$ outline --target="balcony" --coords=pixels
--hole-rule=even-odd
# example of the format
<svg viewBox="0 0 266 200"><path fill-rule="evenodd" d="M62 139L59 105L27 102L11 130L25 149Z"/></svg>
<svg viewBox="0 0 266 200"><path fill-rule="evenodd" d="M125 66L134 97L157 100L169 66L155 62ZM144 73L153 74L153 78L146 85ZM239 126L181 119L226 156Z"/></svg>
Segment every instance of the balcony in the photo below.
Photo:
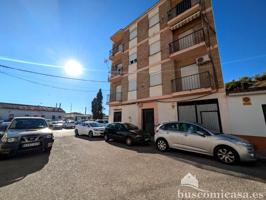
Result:
<svg viewBox="0 0 266 200"><path fill-rule="evenodd" d="M207 48L205 42L205 35L203 29L201 29L199 30L194 32L183 37L178 39L171 43L169 45L170 58L173 58L177 60L180 59L186 59L186 55L188 57L192 57L197 55L198 54L202 54L206 52L207 50Z"/></svg>
<svg viewBox="0 0 266 200"><path fill-rule="evenodd" d="M177 78L173 80L171 80L172 89L172 93L185 91L189 91L206 88L211 88L212 86L211 78L210 75L209 71L205 71L207 72L204 72L187 76Z"/></svg>
<svg viewBox="0 0 266 200"><path fill-rule="evenodd" d="M113 93L107 96L107 101L108 103L115 102L122 102L122 92L115 92L117 93Z"/></svg>
<svg viewBox="0 0 266 200"><path fill-rule="evenodd" d="M168 11L168 25L171 26L176 25L174 24L178 23L186 18L187 18L199 11L200 11L200 7L199 0L183 0L182 2L176 5L177 6Z"/></svg>
<svg viewBox="0 0 266 200"><path fill-rule="evenodd" d="M121 56L124 50L124 48L123 44L120 44L116 46L111 50L110 51L110 59L113 60L115 56L116 57L119 58L117 59L122 58L119 56Z"/></svg>

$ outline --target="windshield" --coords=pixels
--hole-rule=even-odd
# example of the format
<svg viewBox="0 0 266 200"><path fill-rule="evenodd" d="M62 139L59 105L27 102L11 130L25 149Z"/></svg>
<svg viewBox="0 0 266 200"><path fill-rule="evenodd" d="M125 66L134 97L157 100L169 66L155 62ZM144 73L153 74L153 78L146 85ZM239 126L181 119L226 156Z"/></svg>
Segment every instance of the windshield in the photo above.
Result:
<svg viewBox="0 0 266 200"><path fill-rule="evenodd" d="M47 124L45 120L41 119L14 119L9 128L10 129L37 129L46 128L47 126Z"/></svg>
<svg viewBox="0 0 266 200"><path fill-rule="evenodd" d="M138 130L138 127L134 125L129 123L125 123L124 126L129 130Z"/></svg>
<svg viewBox="0 0 266 200"><path fill-rule="evenodd" d="M101 127L101 125L97 123L89 123L88 125L91 127Z"/></svg>

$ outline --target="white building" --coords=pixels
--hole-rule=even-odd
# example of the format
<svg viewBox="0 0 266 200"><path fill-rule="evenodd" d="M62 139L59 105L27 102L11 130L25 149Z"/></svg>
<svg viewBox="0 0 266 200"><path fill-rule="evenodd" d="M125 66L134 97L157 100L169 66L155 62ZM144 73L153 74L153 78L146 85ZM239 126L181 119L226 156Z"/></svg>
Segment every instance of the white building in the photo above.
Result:
<svg viewBox="0 0 266 200"><path fill-rule="evenodd" d="M55 120L59 120L64 118L65 112L62 108L50 107L34 105L15 104L9 103L0 103L0 120L9 120L14 118L15 117L22 117L26 116L31 117L42 117L48 119Z"/></svg>

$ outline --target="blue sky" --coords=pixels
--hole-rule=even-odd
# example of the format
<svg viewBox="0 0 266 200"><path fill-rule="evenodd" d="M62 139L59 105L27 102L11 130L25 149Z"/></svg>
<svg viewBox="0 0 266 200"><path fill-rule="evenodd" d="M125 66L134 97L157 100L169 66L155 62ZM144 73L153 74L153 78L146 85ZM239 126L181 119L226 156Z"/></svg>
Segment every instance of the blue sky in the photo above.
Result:
<svg viewBox="0 0 266 200"><path fill-rule="evenodd" d="M68 59L77 59L85 68L85 73L79 78L107 81L108 67L103 61L108 57L111 46L110 36L119 29L127 25L153 5L157 0L144 1L140 0L103 0L99 1L79 0L10 0L1 2L0 22L2 29L0 33L0 58L7 58L16 59L59 66L63 66ZM265 35L266 27L266 14L265 10L266 2L262 0L253 1L249 0L220 1L214 0L214 6L216 25L224 78L225 82L247 75L253 75L266 71L266 39ZM109 87L108 82L103 83L83 82L60 79L56 79L7 70L0 68L0 72L10 73L15 76L54 86L84 90L89 92L68 91L40 86L0 73L0 83L2 90L0 102L8 102L54 106L59 102L68 113L72 103L72 111L84 112L86 106L90 112L91 99L96 95L99 88L103 89L104 99L108 93ZM48 67L19 63L0 59L0 64L58 75L67 76L62 68Z"/></svg>

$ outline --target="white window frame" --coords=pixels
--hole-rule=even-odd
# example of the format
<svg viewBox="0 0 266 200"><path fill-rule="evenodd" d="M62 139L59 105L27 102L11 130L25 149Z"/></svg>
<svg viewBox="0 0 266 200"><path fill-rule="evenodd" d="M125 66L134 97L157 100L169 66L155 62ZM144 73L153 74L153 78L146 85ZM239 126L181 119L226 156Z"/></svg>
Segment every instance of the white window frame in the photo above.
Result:
<svg viewBox="0 0 266 200"><path fill-rule="evenodd" d="M159 13L157 13L155 14L149 18L149 28L150 28L158 24L159 24L160 20L159 17Z"/></svg>
<svg viewBox="0 0 266 200"><path fill-rule="evenodd" d="M130 54L129 57L129 65L136 63L137 63L137 52ZM133 58L132 59L132 57L133 57Z"/></svg>
<svg viewBox="0 0 266 200"><path fill-rule="evenodd" d="M132 29L129 34L129 40L132 40L136 38L137 36L137 26L136 28Z"/></svg>
<svg viewBox="0 0 266 200"><path fill-rule="evenodd" d="M160 48L161 48L160 45L160 40L159 40L155 42L153 42L152 45L151 43L149 48L151 49L149 49L150 55L151 56L156 54L160 52L161 51ZM159 46L154 46L157 45Z"/></svg>
<svg viewBox="0 0 266 200"><path fill-rule="evenodd" d="M155 73L151 73L150 76L150 87L161 85L162 81L161 74L161 72L153 72Z"/></svg>
<svg viewBox="0 0 266 200"><path fill-rule="evenodd" d="M128 83L128 90L129 92L136 91L137 87L137 83L135 79L131 79L133 80L129 80Z"/></svg>

